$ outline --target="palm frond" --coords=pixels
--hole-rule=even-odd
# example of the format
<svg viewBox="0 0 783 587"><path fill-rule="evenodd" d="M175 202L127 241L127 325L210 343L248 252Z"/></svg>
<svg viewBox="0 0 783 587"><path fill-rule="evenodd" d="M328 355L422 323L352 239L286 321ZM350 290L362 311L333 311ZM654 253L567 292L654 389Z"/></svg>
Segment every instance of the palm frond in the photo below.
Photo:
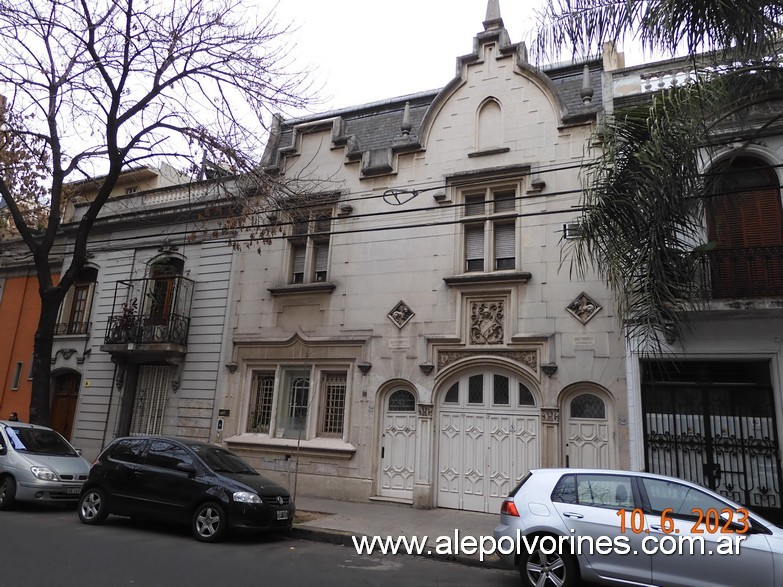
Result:
<svg viewBox="0 0 783 587"><path fill-rule="evenodd" d="M643 50L673 55L684 52L691 56L703 52L717 52L716 58L722 60L731 55L740 59L771 53L783 30L783 0L762 1L754 0L546 0L542 9L537 12L539 23L534 49L542 57L552 57L571 51L572 57L596 54L607 42L638 41Z"/></svg>

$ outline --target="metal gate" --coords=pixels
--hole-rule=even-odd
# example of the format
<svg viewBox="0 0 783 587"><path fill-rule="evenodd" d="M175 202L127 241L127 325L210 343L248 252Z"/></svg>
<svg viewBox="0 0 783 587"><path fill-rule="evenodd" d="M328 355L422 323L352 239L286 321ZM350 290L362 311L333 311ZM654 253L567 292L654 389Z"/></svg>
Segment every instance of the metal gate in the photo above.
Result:
<svg viewBox="0 0 783 587"><path fill-rule="evenodd" d="M681 478L706 486L774 521L782 521L780 456L773 394L769 374L769 363L762 361L732 362L696 362L644 361L643 365L642 399L646 471Z"/></svg>

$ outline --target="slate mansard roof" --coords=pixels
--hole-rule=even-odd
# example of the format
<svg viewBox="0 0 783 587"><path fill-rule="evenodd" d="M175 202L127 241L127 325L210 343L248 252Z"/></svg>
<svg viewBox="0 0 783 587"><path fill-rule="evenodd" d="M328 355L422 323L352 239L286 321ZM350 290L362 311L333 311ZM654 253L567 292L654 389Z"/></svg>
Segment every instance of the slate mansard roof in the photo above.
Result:
<svg viewBox="0 0 783 587"><path fill-rule="evenodd" d="M496 41L501 55L513 55L518 68L541 79L542 83L550 88L559 101L562 127L594 120L602 108L602 84L603 60L597 59L576 63L559 64L540 69L531 66L527 61L527 53L524 43L510 43L501 18L485 21L485 31L475 36L473 53L457 58L457 76L444 88L299 118L284 120L279 116L275 118L263 162L265 168L272 173L282 170L285 157L298 151L298 135L331 129L331 148L344 148L347 161L359 161L362 178L392 172L394 153L424 150L427 146L421 143L422 126L441 95L445 96L457 85L462 83L461 72L464 65L480 60L482 43Z"/></svg>

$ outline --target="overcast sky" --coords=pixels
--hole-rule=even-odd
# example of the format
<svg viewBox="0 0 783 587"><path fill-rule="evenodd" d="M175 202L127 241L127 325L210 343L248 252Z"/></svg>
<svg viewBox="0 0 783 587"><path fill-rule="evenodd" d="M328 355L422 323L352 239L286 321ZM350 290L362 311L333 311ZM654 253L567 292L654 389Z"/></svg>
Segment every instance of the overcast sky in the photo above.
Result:
<svg viewBox="0 0 783 587"><path fill-rule="evenodd" d="M276 11L280 23L292 23L297 30L292 37L297 66L313 72L324 102L314 110L323 111L366 103L443 87L455 76L457 57L471 52L473 37L482 30L487 7L487 0L279 0ZM501 15L512 42L525 41L530 45L538 0L500 0ZM627 55L629 64L634 61Z"/></svg>

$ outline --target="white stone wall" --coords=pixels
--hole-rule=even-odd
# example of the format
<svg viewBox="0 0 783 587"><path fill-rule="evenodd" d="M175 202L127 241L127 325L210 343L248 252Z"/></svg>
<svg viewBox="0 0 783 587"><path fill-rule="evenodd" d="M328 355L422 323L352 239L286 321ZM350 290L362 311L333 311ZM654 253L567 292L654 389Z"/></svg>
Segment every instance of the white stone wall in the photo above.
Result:
<svg viewBox="0 0 783 587"><path fill-rule="evenodd" d="M607 392L610 399L612 464L628 466L627 427L616 422L627 420L624 348L607 288L596 278L573 282L567 263L562 266L560 238L563 223L577 217L570 209L578 203L578 166L594 127L592 123L563 127L559 102L546 85L531 69L516 67L511 56L487 63L480 62L465 66L461 81L439 97L420 136L426 150L394 159L395 173L373 178L361 179L359 164L346 161L342 147L330 149L330 130L305 135L297 145L297 155L285 159L285 178L307 174L330 178L354 209L348 217L334 219L328 281L337 284L333 292L274 297L266 289L287 283L286 241L277 239L260 254L242 253L232 335L241 371L230 380L223 407L232 409L224 439L253 463L281 481L288 480L294 451L270 447L265 435L247 435L244 430L253 361L295 335L311 343L307 361L323 359L313 341L333 341L336 347L348 336L363 339L361 350L344 353L347 358L373 364L367 376L352 369L349 384L349 420L345 442L356 450L349 459L311 450L297 462L298 492L363 500L377 494L384 391L396 385L415 391L419 404L438 403L449 369L423 373L419 363L436 362L438 351L448 348L468 349L465 297L493 292L508 296L506 349L529 348L540 354L533 375L544 407L562 411L562 391L586 381ZM546 184L543 192L522 199L516 246L522 270L532 273L529 283L448 287L443 279L462 272L459 208L452 205L457 190L447 185L451 175L529 164ZM418 469L414 503L432 506L435 479L437 406L433 417L419 419ZM502 121L498 146L508 151L475 157L478 107L490 96L502 106ZM554 422L542 431L542 463L552 465L563 464L562 429ZM390 207L380 196L389 188L425 189L435 187L448 195L440 205L432 197L435 191L424 191L402 206ZM585 326L564 310L583 290L603 307ZM401 330L386 315L402 299L416 314ZM550 379L537 368L552 361L558 369ZM530 186L530 175L520 176L523 197ZM415 225L402 230L375 230L395 225ZM290 361L302 359L290 353Z"/></svg>

